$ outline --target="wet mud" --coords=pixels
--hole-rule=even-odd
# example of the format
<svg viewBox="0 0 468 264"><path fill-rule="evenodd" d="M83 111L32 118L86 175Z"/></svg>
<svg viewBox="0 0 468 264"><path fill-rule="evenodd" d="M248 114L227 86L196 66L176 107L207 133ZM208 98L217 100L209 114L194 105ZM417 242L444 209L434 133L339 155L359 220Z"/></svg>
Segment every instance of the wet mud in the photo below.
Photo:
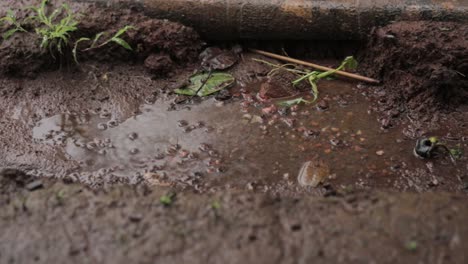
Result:
<svg viewBox="0 0 468 264"><path fill-rule="evenodd" d="M318 81L319 96L317 102L284 107L282 101L300 98L313 101L310 86L303 84L293 88L290 83L298 76L282 71L271 74L271 68L252 59L281 63L242 50L236 45L225 49L214 47L202 53L203 43L194 30L176 23L150 19L132 12L115 10L109 13L89 12L80 33L96 33L105 28L117 29L129 22L137 24L140 30L129 35L129 42L140 50L135 55L116 47L105 52L85 55L80 66L62 67L31 47L25 35L1 44L0 107L0 206L0 224L5 227L0 237L0 262L16 263L81 261L99 263L110 259L118 263L136 259L142 262L159 260L165 263L191 261L207 263L256 261L262 263L279 263L314 260L325 263L355 263L404 260L410 262L464 263L465 255L463 241L466 236L466 190L468 186L467 130L468 118L464 72L465 43L460 38L467 28L461 24L427 23L426 28L417 23L395 24L375 31L369 47L363 53L360 71L382 80L382 86L369 86L340 78ZM182 87L194 73L215 69L232 74L237 84L215 95L202 98L176 95L173 90ZM462 155L453 161L445 151L424 160L414 156L416 141L422 137L436 137L449 148L462 150ZM330 58L314 62L331 67L339 66L340 60ZM417 42L426 31L436 32L435 38ZM15 41L29 44L16 46Z"/></svg>
<svg viewBox="0 0 468 264"><path fill-rule="evenodd" d="M419 127L433 127L438 125L440 119L451 118L453 112L459 115L466 111L468 99L468 44L466 40L468 36L468 26L464 23L422 22L398 22L382 28L377 29L372 33L368 48L363 53L363 72L374 77L382 80L383 84L379 89L376 98L375 110L381 113L382 118L391 123L398 117L411 118L416 124L422 123ZM466 124L467 119L459 119L457 122Z"/></svg>
<svg viewBox="0 0 468 264"><path fill-rule="evenodd" d="M143 63L154 75L164 75L172 71L176 68L180 68L196 60L203 44L197 32L192 29L181 24L164 20L152 19L129 9L118 10L97 6L93 4L79 4L75 3L70 6L76 10L76 15L80 20L77 29L68 41L72 43L83 37L93 39L97 34L104 33L102 39L111 37L118 31L126 26L131 26L135 28L129 31L121 37L132 47L132 52L118 45L107 45L86 51L87 42L81 42L77 47L79 61L91 60L95 61L121 63ZM40 49L41 40L37 35L26 32L18 32L10 38L0 42L0 74L19 77L35 77L41 72L63 68L79 70L72 55L72 47L63 51L64 55L60 54L52 49ZM17 3L17 1L6 1L4 10L13 9L19 21L24 21L31 13L30 9L24 9L25 3ZM62 2L69 3L66 1L57 1L47 6L47 10L51 11L60 6ZM33 32L36 25L26 23L24 27ZM28 1L32 5L36 6L42 1ZM6 32L7 28L2 24L1 32Z"/></svg>
<svg viewBox="0 0 468 264"><path fill-rule="evenodd" d="M444 154L432 160L421 160L412 155L416 139L404 134L404 126L390 128L379 123L377 115L372 110L372 99L367 88L349 81L333 80L320 82L320 98L317 103L283 107L277 103L292 97L272 98L262 93L262 88L272 80L263 76L264 66L252 60L252 54L243 54L245 62L228 71L238 77L238 84L229 90L230 100L218 100L214 97L179 102L181 98L171 93L171 86L178 84L165 81L166 89L160 89L160 82L138 76L126 76L115 70L109 73L92 68L87 78L74 74L76 82L57 79L55 93L49 88L47 93L40 93L41 79L23 81L18 92L17 81L5 80L3 84L15 88L9 96L3 112L6 125L3 131L6 142L2 167L26 167L31 175L49 176L73 182L80 182L95 188L117 184L170 185L202 191L227 189L293 193L308 192L319 194L326 190L322 186L339 190L375 188L422 191L432 189L456 191L462 189L467 171L465 157L455 164ZM318 189L298 185L298 175L304 162L322 160L330 171ZM463 134L465 130L446 123L446 126L427 133L449 141L449 146L467 147L463 138L449 139L450 135ZM259 67L258 76L246 81L242 78L249 67ZM44 105L43 101L60 97L57 105ZM297 95L312 101L310 91L304 91ZM127 90L128 85L133 85L133 92ZM71 92L64 96L63 87ZM185 78L182 73L174 79ZM25 105L24 97L31 98ZM46 80L58 73L51 73ZM89 90L89 96L82 93ZM76 106L71 101L79 102ZM82 99L77 101L75 95Z"/></svg>

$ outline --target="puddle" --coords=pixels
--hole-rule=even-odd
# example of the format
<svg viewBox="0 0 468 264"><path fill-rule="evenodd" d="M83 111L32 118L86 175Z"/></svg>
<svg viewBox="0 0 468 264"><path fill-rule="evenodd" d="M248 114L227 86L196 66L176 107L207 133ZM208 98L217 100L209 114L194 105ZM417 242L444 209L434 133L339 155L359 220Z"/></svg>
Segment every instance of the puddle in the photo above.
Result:
<svg viewBox="0 0 468 264"><path fill-rule="evenodd" d="M457 169L446 160L439 160L436 164L428 165L412 155L413 141L404 139L400 129L382 130L373 114L368 112L369 103L364 96L358 95L359 91L355 84L336 80L320 83L320 110L316 104L293 107L288 111L281 108L275 109L273 102L258 102L256 95L258 85L251 85L249 93L239 94L230 102L218 102L211 98L194 105L179 105L173 110L170 101L161 99L152 104L142 105L140 114L126 120L115 120L109 112L69 114L62 114L41 120L33 130L33 136L37 141L63 148L70 158L80 162L80 169L71 175L74 179L93 185L118 182L134 184L144 181L150 184L177 183L188 184L200 189L213 187L252 188L257 185L270 186L276 185L298 186L297 175L306 162L319 160L331 173L324 181L340 186L351 185L381 187L401 187L415 185L412 178L404 175L416 170L437 172L441 175L457 173ZM450 181L456 180L453 176Z"/></svg>

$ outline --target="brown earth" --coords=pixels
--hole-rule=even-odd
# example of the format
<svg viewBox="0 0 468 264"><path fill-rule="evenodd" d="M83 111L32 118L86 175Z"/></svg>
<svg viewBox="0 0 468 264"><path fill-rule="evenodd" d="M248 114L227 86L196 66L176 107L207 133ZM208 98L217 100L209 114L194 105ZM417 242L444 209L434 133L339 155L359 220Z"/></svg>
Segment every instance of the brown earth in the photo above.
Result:
<svg viewBox="0 0 468 264"><path fill-rule="evenodd" d="M198 34L191 28L165 20L152 19L130 10L115 10L99 8L93 5L77 5L80 9L79 16L81 22L69 41L73 43L81 37L93 38L97 34L102 32L106 33L98 40L97 46L112 36L120 29L126 26L134 26L135 30L129 30L126 35L121 36L133 47L134 52L126 50L122 47L112 43L103 47L92 49L88 51L82 51L90 46L90 42L80 42L78 49L78 61L95 60L100 61L141 62L146 61L145 65L155 74L165 74L178 65L185 65L196 60L203 44ZM35 77L38 72L57 69L59 67L76 68L71 53L72 47L64 51L66 56L60 56L56 51L44 50L39 47L41 41L37 34L18 32L10 38L1 42L0 49L0 73L19 77L24 76ZM20 7L17 11L18 20L22 21L31 14ZM24 27L32 32L36 24L26 24ZM53 10L54 6L50 6L48 10ZM156 57L163 58L157 61ZM9 27L4 26L4 31Z"/></svg>
<svg viewBox="0 0 468 264"><path fill-rule="evenodd" d="M32 35L22 34L1 44L0 113L0 204L3 209L0 213L0 263L108 263L154 263L221 263L309 263L466 263L465 241L468 237L466 195L462 192L467 160L464 156L452 174L441 177L445 182L432 181L434 175L424 170L401 169L407 183L402 189L385 189L378 185L360 188L359 192L342 186L337 192L331 185L322 186L318 191L300 192L292 188L263 193L256 185L240 190L217 189L200 193L192 188L177 188L139 184L133 186L123 183L104 185L94 189L59 178L76 170L81 165L66 156L58 146L43 144L34 140L30 132L40 120L62 113L74 114L109 113L118 120L130 118L140 111L140 105L164 98L175 99L169 93L201 66L192 62L198 57L202 42L193 30L176 23L151 19L129 11L95 11L92 6L83 5L87 10L80 34L94 34L107 29L116 30L129 22L140 28L128 36L128 41L139 51L135 54L116 47L82 56L80 70L71 65L55 71L62 63L53 61L36 46ZM401 120L405 125L414 126L427 117L435 116L451 130L443 132L445 139L466 147L466 81L459 73L466 74L466 44L460 40L466 32L466 25L430 23L395 24L377 31L363 59L363 71L384 81L382 87L363 87L353 91L377 97L375 111L395 117L405 112L412 116L409 120ZM230 69L241 88L267 74L269 68L251 61L252 55L242 54L240 64ZM5 1L0 4L0 9L24 5L27 1ZM160 197L177 192L173 202L168 206L162 206ZM430 171L446 160L422 164ZM411 130L410 140L424 133ZM426 103L428 111L417 107L417 103ZM346 97L334 96L345 106ZM444 191L430 192L437 185ZM30 76L36 79L23 79L19 76ZM291 77L281 78L287 84ZM425 33L435 37L425 39ZM395 192L408 189L412 192Z"/></svg>
<svg viewBox="0 0 468 264"><path fill-rule="evenodd" d="M426 127L434 126L441 119L441 115L459 111L466 111L468 100L468 25L459 23L451 23L423 21L419 22L399 22L373 31L368 46L363 53L363 67L361 71L382 81L383 85L375 92L377 101L375 110L382 114L383 123L404 113L417 122L426 122ZM458 122L467 122L462 120Z"/></svg>

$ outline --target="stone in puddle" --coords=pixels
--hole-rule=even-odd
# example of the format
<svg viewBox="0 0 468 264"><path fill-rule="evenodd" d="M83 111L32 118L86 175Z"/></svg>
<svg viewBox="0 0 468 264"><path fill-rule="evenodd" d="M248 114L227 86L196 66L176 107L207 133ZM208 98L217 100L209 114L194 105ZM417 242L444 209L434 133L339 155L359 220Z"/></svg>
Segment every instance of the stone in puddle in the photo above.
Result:
<svg viewBox="0 0 468 264"><path fill-rule="evenodd" d="M314 159L316 160L311 160L304 163L298 175L298 181L301 186L309 186L316 187L326 179L330 174L330 170L328 166L325 162L320 159Z"/></svg>
<svg viewBox="0 0 468 264"><path fill-rule="evenodd" d="M36 180L29 183L24 187L29 191L34 191L43 187L43 182L40 180Z"/></svg>

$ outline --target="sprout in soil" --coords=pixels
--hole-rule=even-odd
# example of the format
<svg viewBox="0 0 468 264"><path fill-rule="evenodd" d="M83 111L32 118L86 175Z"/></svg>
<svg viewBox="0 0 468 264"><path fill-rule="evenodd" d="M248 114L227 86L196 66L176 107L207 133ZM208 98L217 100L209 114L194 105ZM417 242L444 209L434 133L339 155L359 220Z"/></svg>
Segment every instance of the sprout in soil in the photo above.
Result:
<svg viewBox="0 0 468 264"><path fill-rule="evenodd" d="M0 18L0 22L8 24L12 28L6 31L2 36L4 40L6 40L10 37L17 32L27 32L17 20L16 15L13 11L9 10L8 9L7 14L5 17Z"/></svg>
<svg viewBox="0 0 468 264"><path fill-rule="evenodd" d="M170 193L165 195L164 195L160 197L160 203L165 206L170 206L173 202L176 195L175 193Z"/></svg>
<svg viewBox="0 0 468 264"><path fill-rule="evenodd" d="M52 11L49 16L47 9L48 0L42 0L39 6L33 6L27 8L33 11L32 15L24 19L23 23L30 23L35 28L35 32L41 40L40 48L50 51L50 55L55 58L55 54L64 55L64 49L70 49L73 45L72 54L78 64L77 55L79 43L86 41L91 41L91 39L86 37L80 38L72 44L72 34L78 30L79 16L75 16L69 6L64 4ZM133 50L127 42L120 37L133 27L127 25L119 30L111 37L99 44L100 38L108 33L104 32L99 33L94 37L90 46L82 51L86 51L103 47L112 42L117 44L128 50ZM7 39L17 32L27 32L17 20L15 14L10 9L5 17L0 18L0 22L8 23L11 28L7 32L3 34L3 38Z"/></svg>
<svg viewBox="0 0 468 264"><path fill-rule="evenodd" d="M39 7L28 7L36 13L26 19L36 22L35 32L41 37L41 43L40 47L44 49L48 49L53 57L56 49L59 54L63 54L63 48L68 46L71 35L71 33L77 30L77 26L79 23L78 19L74 16L68 5L64 4L60 7L56 9L49 15L47 15L46 8L48 0L43 0Z"/></svg>
<svg viewBox="0 0 468 264"><path fill-rule="evenodd" d="M126 49L131 51L133 50L131 46L123 39L120 37L124 34L129 30L134 29L136 28L128 25L118 30L116 34L99 44L98 43L101 37L107 33L105 32L101 32L95 35L95 36L92 41L90 46L87 48L82 50L83 52L104 47L105 46L112 42L113 42L121 46ZM77 54L78 48L78 46L80 42L91 41L91 39L89 38L84 37L77 40L74 45L73 51L72 51L75 62L78 64Z"/></svg>
<svg viewBox="0 0 468 264"><path fill-rule="evenodd" d="M312 101L307 101L302 98L280 102L280 105L290 106L295 104L306 103L311 103L315 102L318 98L319 90L318 92L317 82L322 79L330 79L332 75L339 71L349 69L356 69L358 64L356 60L351 56L347 56L343 61L340 66L335 69L324 72L304 70L297 68L297 66L293 64L287 64L279 65L268 62L263 60L255 59L254 60L268 65L273 68L268 75L270 76L274 74L280 70L285 70L294 74L298 75L298 79L295 80L291 83L295 86L302 82L302 81L306 81L310 84L314 98Z"/></svg>

